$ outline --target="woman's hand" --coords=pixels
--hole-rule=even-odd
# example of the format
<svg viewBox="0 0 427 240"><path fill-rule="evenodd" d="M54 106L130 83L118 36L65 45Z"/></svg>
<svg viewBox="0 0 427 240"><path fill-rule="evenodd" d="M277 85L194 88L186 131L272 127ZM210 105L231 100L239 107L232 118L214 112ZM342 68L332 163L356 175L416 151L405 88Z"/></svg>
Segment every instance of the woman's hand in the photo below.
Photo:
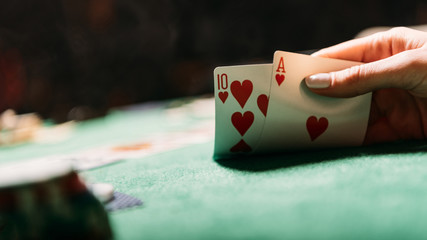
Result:
<svg viewBox="0 0 427 240"><path fill-rule="evenodd" d="M369 122L365 140L365 144L398 140L403 139L424 139L427 135L427 33L406 28L399 27L362 38L349 41L315 52L313 56L341 59L363 62L364 64L336 72L316 74L305 78L307 86L314 92L321 95L335 97L352 97L373 91L373 95Z"/></svg>

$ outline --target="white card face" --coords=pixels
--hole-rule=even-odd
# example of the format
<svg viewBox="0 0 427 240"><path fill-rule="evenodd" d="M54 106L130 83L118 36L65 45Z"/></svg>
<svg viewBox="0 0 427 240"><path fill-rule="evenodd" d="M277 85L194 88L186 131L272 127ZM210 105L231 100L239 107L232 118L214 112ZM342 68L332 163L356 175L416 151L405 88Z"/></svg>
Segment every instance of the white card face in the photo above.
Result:
<svg viewBox="0 0 427 240"><path fill-rule="evenodd" d="M215 156L223 156L240 152L253 152L259 141L263 128L264 123L266 118L268 102L268 95L270 87L272 64L258 64L254 65L248 65L224 67L218 67L214 70L215 102L215 148L214 152Z"/></svg>
<svg viewBox="0 0 427 240"><path fill-rule="evenodd" d="M370 111L371 93L352 98L332 98L320 96L310 91L303 80L307 76L317 73L322 73L341 70L361 63L339 60L322 58L287 52L275 51L271 77L271 84L268 113L260 140L254 152L265 152L289 150L308 148L362 145L365 135Z"/></svg>

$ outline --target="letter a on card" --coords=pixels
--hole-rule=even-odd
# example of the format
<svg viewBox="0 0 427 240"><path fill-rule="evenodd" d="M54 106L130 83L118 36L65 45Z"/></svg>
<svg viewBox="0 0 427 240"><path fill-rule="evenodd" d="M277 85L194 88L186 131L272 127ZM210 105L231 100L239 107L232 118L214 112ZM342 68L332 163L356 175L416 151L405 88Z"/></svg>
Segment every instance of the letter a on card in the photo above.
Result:
<svg viewBox="0 0 427 240"><path fill-rule="evenodd" d="M275 77L277 84L280 86L285 79L285 75L286 71L285 69L283 57L282 58L281 57L277 66Z"/></svg>

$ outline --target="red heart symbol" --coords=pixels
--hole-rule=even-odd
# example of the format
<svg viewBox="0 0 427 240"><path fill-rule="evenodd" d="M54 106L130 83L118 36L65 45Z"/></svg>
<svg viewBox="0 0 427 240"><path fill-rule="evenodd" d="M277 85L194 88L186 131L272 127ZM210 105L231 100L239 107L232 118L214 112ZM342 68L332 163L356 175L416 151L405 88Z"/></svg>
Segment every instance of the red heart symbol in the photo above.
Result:
<svg viewBox="0 0 427 240"><path fill-rule="evenodd" d="M241 135L242 137L250 127L252 124L254 120L254 115L252 112L248 111L243 114L243 116L240 112L236 112L232 114L231 120L233 125L238 131Z"/></svg>
<svg viewBox="0 0 427 240"><path fill-rule="evenodd" d="M226 92L219 92L218 95L219 99L220 98L223 103L225 103L225 102L228 97L228 92L224 91Z"/></svg>
<svg viewBox="0 0 427 240"><path fill-rule="evenodd" d="M323 133L325 132L328 126L328 119L324 117L320 117L319 120L314 116L311 116L307 119L306 124L307 130L309 134L312 141L313 141Z"/></svg>
<svg viewBox="0 0 427 240"><path fill-rule="evenodd" d="M252 92L253 88L252 82L249 80L245 80L241 83L238 81L233 81L230 86L230 87L232 94L238 102L242 108L243 108L250 96Z"/></svg>
<svg viewBox="0 0 427 240"><path fill-rule="evenodd" d="M268 107L269 99L267 96L268 95L263 94L261 95L259 95L257 99L257 104L260 110L264 115L265 116L267 115L267 111Z"/></svg>
<svg viewBox="0 0 427 240"><path fill-rule="evenodd" d="M232 152L249 152L253 150L251 148L243 139L241 140L234 146L229 150Z"/></svg>
<svg viewBox="0 0 427 240"><path fill-rule="evenodd" d="M285 79L285 75L283 74L276 74L276 76L275 77L278 84L280 86Z"/></svg>

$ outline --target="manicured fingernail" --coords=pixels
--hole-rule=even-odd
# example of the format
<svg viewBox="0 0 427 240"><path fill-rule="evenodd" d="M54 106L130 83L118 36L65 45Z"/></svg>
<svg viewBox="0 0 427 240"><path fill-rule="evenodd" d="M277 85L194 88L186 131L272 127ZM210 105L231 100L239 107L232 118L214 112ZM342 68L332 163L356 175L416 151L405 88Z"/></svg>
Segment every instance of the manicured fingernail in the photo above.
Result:
<svg viewBox="0 0 427 240"><path fill-rule="evenodd" d="M318 89L328 88L330 86L331 82L331 78L330 74L326 73L321 73L313 75L305 78L305 81L307 85L309 88Z"/></svg>

